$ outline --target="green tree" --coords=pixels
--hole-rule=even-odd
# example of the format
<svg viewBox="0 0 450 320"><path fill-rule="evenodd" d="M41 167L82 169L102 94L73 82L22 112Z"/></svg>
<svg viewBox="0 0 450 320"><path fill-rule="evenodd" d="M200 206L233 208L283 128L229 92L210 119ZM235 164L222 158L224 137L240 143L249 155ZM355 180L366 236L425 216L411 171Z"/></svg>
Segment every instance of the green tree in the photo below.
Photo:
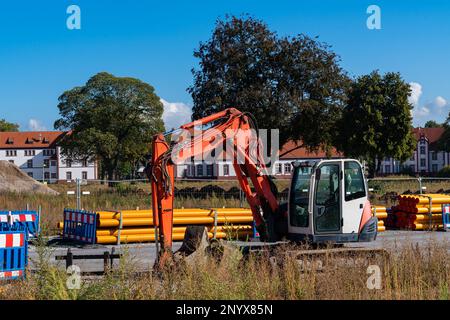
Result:
<svg viewBox="0 0 450 320"><path fill-rule="evenodd" d="M126 77L117 77L104 72L93 76L83 87L77 87L65 92L60 96L58 105L60 117L55 123L55 129L71 131L62 141L63 152L70 158L77 159L98 159L101 163L101 176L107 176L110 180L116 178L118 168L128 162L133 163L142 160L149 154L152 136L158 132L164 131L164 125L162 120L163 106L153 87L137 79Z"/></svg>
<svg viewBox="0 0 450 320"><path fill-rule="evenodd" d="M384 158L392 157L402 162L411 157L416 146L416 142L412 132L412 120L411 111L413 107L408 101L411 89L398 73L386 73L383 77L377 70L370 74L359 77L353 84L349 93L347 105L340 123L336 141L339 150L343 151L346 156L358 158L368 161L369 175L372 176L379 172L381 163Z"/></svg>
<svg viewBox="0 0 450 320"><path fill-rule="evenodd" d="M438 150L443 151L449 152L450 150L450 112L446 120L442 125L442 126L444 129L444 131L442 135L439 139L437 143L437 146Z"/></svg>
<svg viewBox="0 0 450 320"><path fill-rule="evenodd" d="M14 123L11 123L7 121L4 119L0 119L0 132L15 132L19 131L19 125Z"/></svg>
<svg viewBox="0 0 450 320"><path fill-rule="evenodd" d="M442 124L440 124L433 120L430 120L426 122L424 126L426 128L437 128L442 127Z"/></svg>
<svg viewBox="0 0 450 320"><path fill-rule="evenodd" d="M302 141L296 148L304 146L310 149L329 148L335 133L335 123L340 117L345 100L345 91L350 82L345 73L339 65L339 58L327 45L305 35L280 38L261 21L247 16L241 18L228 16L225 20L218 20L211 37L207 42L201 43L199 49L194 52L194 56L200 60L200 66L198 70L193 69L194 83L188 90L193 99L193 119L197 119L233 106L242 111L250 112L255 116L260 128L280 129L280 147L289 140Z"/></svg>

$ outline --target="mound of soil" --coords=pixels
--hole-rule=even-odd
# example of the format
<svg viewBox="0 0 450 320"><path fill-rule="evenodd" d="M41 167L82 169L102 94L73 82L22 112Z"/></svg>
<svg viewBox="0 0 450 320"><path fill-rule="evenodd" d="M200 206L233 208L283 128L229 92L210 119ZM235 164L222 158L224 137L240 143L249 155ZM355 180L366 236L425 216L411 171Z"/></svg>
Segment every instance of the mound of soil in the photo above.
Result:
<svg viewBox="0 0 450 320"><path fill-rule="evenodd" d="M7 161L0 161L0 192L34 193L56 195L58 194L58 192L35 180L22 171L15 165Z"/></svg>

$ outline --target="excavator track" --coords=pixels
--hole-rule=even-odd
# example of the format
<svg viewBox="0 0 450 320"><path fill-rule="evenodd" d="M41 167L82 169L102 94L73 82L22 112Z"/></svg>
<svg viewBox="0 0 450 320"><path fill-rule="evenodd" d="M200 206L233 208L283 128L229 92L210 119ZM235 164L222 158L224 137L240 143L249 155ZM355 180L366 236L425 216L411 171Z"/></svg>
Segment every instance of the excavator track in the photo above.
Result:
<svg viewBox="0 0 450 320"><path fill-rule="evenodd" d="M380 248L347 247L340 245L335 245L329 244L321 246L313 246L305 244L297 244L290 242L253 242L216 240L208 241L207 232L204 227L196 226L187 229L184 241L182 246L176 255L181 255L183 259L191 263L206 256L213 257L218 260L224 260L227 256L224 252L236 251L240 253L243 261L247 261L250 257L268 259L274 268L281 267L287 263L294 262L298 265L300 271L306 271L310 270L321 271L325 271L340 267L367 267L374 264L380 265L389 258L389 254L387 250Z"/></svg>

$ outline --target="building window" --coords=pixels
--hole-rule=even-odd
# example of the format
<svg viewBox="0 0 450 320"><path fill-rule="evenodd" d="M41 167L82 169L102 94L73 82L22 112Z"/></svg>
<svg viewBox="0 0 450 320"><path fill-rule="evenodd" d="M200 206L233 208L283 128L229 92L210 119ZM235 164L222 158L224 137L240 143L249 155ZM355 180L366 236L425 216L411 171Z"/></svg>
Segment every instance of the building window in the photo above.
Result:
<svg viewBox="0 0 450 320"><path fill-rule="evenodd" d="M206 174L208 175L206 176L213 176L213 165L207 165L206 170L207 170Z"/></svg>
<svg viewBox="0 0 450 320"><path fill-rule="evenodd" d="M27 172L28 176L33 177L33 172L28 172L28 174Z"/></svg>
<svg viewBox="0 0 450 320"><path fill-rule="evenodd" d="M27 168L33 168L33 160L31 159L29 160L27 160Z"/></svg>
<svg viewBox="0 0 450 320"><path fill-rule="evenodd" d="M415 161L415 155L414 153L410 159L410 161Z"/></svg>
<svg viewBox="0 0 450 320"><path fill-rule="evenodd" d="M425 146L421 146L420 149L420 154L426 154L426 150Z"/></svg>
<svg viewBox="0 0 450 320"><path fill-rule="evenodd" d="M57 179L57 174L55 173L51 173L51 179Z"/></svg>
<svg viewBox="0 0 450 320"><path fill-rule="evenodd" d="M49 180L50 178L50 173L49 172L45 172L44 174L44 178L45 180Z"/></svg>
<svg viewBox="0 0 450 320"><path fill-rule="evenodd" d="M290 163L286 163L285 162L284 167L285 174L287 174L291 173L291 165Z"/></svg>
<svg viewBox="0 0 450 320"><path fill-rule="evenodd" d="M384 173L390 173L390 165L385 165L385 168Z"/></svg>
<svg viewBox="0 0 450 320"><path fill-rule="evenodd" d="M224 164L223 167L223 175L225 176L229 176L229 166L228 164Z"/></svg>
<svg viewBox="0 0 450 320"><path fill-rule="evenodd" d="M25 156L35 156L35 150L25 150L24 153Z"/></svg>
<svg viewBox="0 0 450 320"><path fill-rule="evenodd" d="M83 160L82 162L82 166L84 167L88 167L88 161L87 160Z"/></svg>
<svg viewBox="0 0 450 320"><path fill-rule="evenodd" d="M432 172L437 172L438 170L438 165L436 164L432 164Z"/></svg>
<svg viewBox="0 0 450 320"><path fill-rule="evenodd" d="M87 171L82 171L82 178L83 180L87 180L88 176Z"/></svg>
<svg viewBox="0 0 450 320"><path fill-rule="evenodd" d="M411 171L413 172L417 171L415 169L415 165L411 165L409 166Z"/></svg>
<svg viewBox="0 0 450 320"><path fill-rule="evenodd" d="M57 165L57 164L56 160L52 160L51 162L51 166L53 167Z"/></svg>
<svg viewBox="0 0 450 320"><path fill-rule="evenodd" d="M420 165L421 167L425 167L426 165L426 159L420 159Z"/></svg>
<svg viewBox="0 0 450 320"><path fill-rule="evenodd" d="M432 160L437 160L437 152L431 152L432 158Z"/></svg>
<svg viewBox="0 0 450 320"><path fill-rule="evenodd" d="M66 171L66 180L72 180L72 172L68 171L67 173Z"/></svg>
<svg viewBox="0 0 450 320"><path fill-rule="evenodd" d="M49 166L49 159L44 159L43 166L44 164L44 168L48 168Z"/></svg>
<svg viewBox="0 0 450 320"><path fill-rule="evenodd" d="M50 156L54 154L55 154L55 150L53 149L44 149L43 152L44 156Z"/></svg>
<svg viewBox="0 0 450 320"><path fill-rule="evenodd" d="M9 163L14 164L14 160L9 160Z"/></svg>
<svg viewBox="0 0 450 320"><path fill-rule="evenodd" d="M9 157L17 156L17 150L6 150L6 156Z"/></svg>
<svg viewBox="0 0 450 320"><path fill-rule="evenodd" d="M66 166L70 168L71 166L72 168L72 160L66 160Z"/></svg>
<svg viewBox="0 0 450 320"><path fill-rule="evenodd" d="M198 165L197 166L197 175L199 176L203 176L203 166L204 165L200 164Z"/></svg>
<svg viewBox="0 0 450 320"><path fill-rule="evenodd" d="M193 165L189 165L188 170L189 168L188 173L189 171L189 176L191 176L191 177L195 175L195 166Z"/></svg>
<svg viewBox="0 0 450 320"><path fill-rule="evenodd" d="M277 163L276 166L276 174L282 174L282 165L281 163Z"/></svg>

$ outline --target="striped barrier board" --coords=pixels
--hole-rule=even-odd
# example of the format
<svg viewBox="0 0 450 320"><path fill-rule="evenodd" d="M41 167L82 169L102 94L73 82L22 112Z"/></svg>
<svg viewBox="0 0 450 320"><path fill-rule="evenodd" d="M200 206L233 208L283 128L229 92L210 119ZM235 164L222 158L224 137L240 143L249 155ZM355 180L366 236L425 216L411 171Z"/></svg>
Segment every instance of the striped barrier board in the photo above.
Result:
<svg viewBox="0 0 450 320"><path fill-rule="evenodd" d="M253 222L252 227L253 235L253 239L259 239L260 237L260 235L256 228L256 224L257 223Z"/></svg>
<svg viewBox="0 0 450 320"><path fill-rule="evenodd" d="M9 214L11 217L13 225L18 225L23 226L27 230L29 235L36 237L39 232L39 216L38 212L34 211L29 211L23 210L25 211L0 211L0 224L7 224L9 220Z"/></svg>
<svg viewBox="0 0 450 320"><path fill-rule="evenodd" d="M26 229L20 230L0 231L0 280L8 280L20 278L24 276L25 268L27 264L27 252Z"/></svg>
<svg viewBox="0 0 450 320"><path fill-rule="evenodd" d="M65 209L64 212L64 219L63 238L72 240L81 241L79 242L94 244L96 240L96 213L83 210Z"/></svg>
<svg viewBox="0 0 450 320"><path fill-rule="evenodd" d="M450 230L450 204L443 204L442 206L442 210L443 228L446 230Z"/></svg>

